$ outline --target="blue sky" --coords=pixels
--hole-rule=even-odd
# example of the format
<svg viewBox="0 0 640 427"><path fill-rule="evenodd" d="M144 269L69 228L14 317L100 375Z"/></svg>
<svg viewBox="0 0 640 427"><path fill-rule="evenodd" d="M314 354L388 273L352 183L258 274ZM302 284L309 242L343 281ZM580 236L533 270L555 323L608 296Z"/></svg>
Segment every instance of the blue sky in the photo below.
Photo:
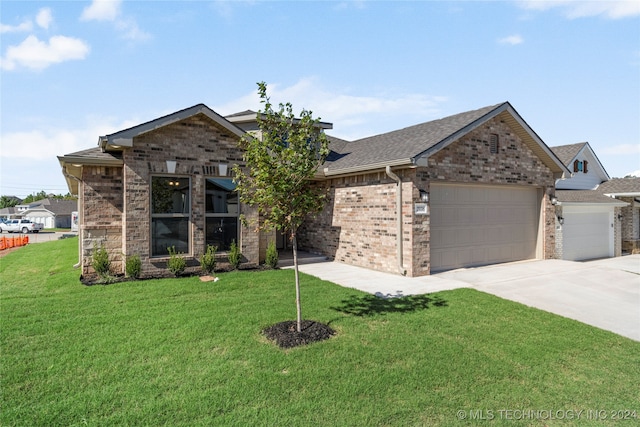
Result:
<svg viewBox="0 0 640 427"><path fill-rule="evenodd" d="M295 110L307 109L335 126L329 133L348 140L368 136L509 100L531 127L550 146L588 141L612 178L640 170L640 2L634 1L441 1L335 1L300 2L252 1L1 1L0 6L0 194L23 196L37 191L68 192L56 156L96 146L99 137L202 102L222 115L259 107L256 82L267 81L273 102L292 102Z"/></svg>

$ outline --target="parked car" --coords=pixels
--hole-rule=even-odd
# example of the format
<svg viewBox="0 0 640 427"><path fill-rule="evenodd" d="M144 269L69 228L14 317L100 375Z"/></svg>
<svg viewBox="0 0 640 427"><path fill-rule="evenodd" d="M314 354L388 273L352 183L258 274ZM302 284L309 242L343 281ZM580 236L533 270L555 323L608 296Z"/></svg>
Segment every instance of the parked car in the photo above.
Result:
<svg viewBox="0 0 640 427"><path fill-rule="evenodd" d="M5 222L0 223L0 232L6 231L9 233L18 232L25 233L25 234L30 232L37 233L44 229L44 224L40 223L35 223L30 220L26 219L12 219Z"/></svg>

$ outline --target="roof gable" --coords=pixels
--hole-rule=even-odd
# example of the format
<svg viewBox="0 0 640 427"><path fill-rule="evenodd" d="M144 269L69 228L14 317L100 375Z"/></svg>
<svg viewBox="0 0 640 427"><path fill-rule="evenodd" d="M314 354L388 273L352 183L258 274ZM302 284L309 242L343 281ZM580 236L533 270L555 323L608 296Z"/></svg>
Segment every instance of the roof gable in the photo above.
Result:
<svg viewBox="0 0 640 427"><path fill-rule="evenodd" d="M244 131L208 107L204 104L198 104L196 105L176 112L124 130L108 135L100 137L98 144L103 151L111 149L119 149L123 147L133 147L133 138L143 134L177 122L202 113L223 128L240 137L245 133Z"/></svg>
<svg viewBox="0 0 640 427"><path fill-rule="evenodd" d="M551 149L572 173L572 174L557 182L555 186L559 189L582 190L591 190L596 188L601 182L611 179L588 142L581 143L552 147ZM588 168L583 165L588 164Z"/></svg>
<svg viewBox="0 0 640 427"><path fill-rule="evenodd" d="M333 161L329 161L325 166L325 175L334 175L357 172L392 166L426 165L427 158L456 141L466 134L492 119L498 117L509 125L532 151L553 171L556 176L569 175L569 171L557 157L527 124L507 101L502 103L420 124L395 131L361 139L344 144Z"/></svg>

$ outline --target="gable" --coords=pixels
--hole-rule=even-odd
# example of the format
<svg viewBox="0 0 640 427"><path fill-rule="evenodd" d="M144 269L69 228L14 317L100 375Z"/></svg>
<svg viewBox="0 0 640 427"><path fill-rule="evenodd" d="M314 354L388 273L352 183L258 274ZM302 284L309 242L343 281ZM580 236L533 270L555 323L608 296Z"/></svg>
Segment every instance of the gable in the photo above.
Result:
<svg viewBox="0 0 640 427"><path fill-rule="evenodd" d="M558 158L528 125L513 108L509 102L504 103L450 116L445 118L413 126L396 131L347 143L342 147L335 161L326 162L324 172L326 176L355 173L385 168L386 166L407 167L428 165L428 158L494 118L506 123L523 142L547 167L558 178L564 175L568 176L570 172Z"/></svg>
<svg viewBox="0 0 640 427"><path fill-rule="evenodd" d="M565 146L555 147L551 150L565 152L565 164L571 172L571 175L557 181L556 188L566 190L594 190L603 182L609 180L609 176L588 143L582 143ZM572 151L570 158L567 154Z"/></svg>
<svg viewBox="0 0 640 427"><path fill-rule="evenodd" d="M197 115L202 114L210 119L223 129L224 129L240 138L245 132L241 129L203 104L199 104L194 106L124 130L108 135L100 137L98 144L103 151L116 150L124 148L129 148L133 146L133 138L140 136L144 134L167 126Z"/></svg>

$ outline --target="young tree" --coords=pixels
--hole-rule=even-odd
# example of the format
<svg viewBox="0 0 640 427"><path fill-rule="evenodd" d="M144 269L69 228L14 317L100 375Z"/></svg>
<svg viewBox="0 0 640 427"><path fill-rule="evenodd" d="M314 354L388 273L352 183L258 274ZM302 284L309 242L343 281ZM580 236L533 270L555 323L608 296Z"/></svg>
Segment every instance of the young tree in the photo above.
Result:
<svg viewBox="0 0 640 427"><path fill-rule="evenodd" d="M301 332L302 315L301 310L296 234L305 217L322 209L326 194L320 187L311 185L310 181L329 153L328 140L318 125L320 119L313 119L311 111L303 110L297 119L294 115L291 103L279 104L279 110L274 110L267 93L267 85L262 81L257 87L264 109L258 112L258 123L261 132L257 135L246 134L241 140L240 144L243 149L246 168L234 167L235 179L240 200L244 203L257 208L260 220L256 224L258 230L270 230L277 229L289 234L292 245L294 262L297 316L297 331Z"/></svg>

